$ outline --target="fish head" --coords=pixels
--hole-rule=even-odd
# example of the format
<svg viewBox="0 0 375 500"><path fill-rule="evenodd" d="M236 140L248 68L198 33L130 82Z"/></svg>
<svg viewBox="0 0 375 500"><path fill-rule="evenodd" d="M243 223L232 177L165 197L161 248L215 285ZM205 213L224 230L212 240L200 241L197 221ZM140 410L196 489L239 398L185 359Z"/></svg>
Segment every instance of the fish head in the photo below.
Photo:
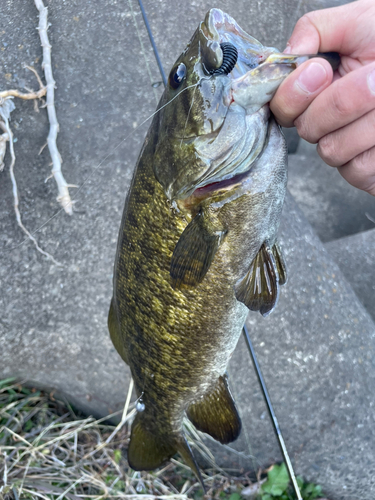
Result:
<svg viewBox="0 0 375 500"><path fill-rule="evenodd" d="M244 173L251 163L251 150L258 151L253 143L257 141L255 128L251 126L249 117L260 112L261 127L267 128L269 115L268 104L281 83L305 57L280 54L275 48L265 46L244 31L233 18L219 9L211 9L174 65L168 77L168 83L160 103L157 119L158 127L154 158L154 172L169 199L180 201L191 197L192 193L209 185L219 184Z"/></svg>

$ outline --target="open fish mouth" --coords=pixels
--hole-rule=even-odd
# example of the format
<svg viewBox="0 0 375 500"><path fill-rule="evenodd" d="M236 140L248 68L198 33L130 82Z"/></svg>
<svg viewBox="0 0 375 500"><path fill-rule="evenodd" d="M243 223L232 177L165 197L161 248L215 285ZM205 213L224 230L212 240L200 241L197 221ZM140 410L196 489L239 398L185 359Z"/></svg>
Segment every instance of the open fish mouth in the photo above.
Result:
<svg viewBox="0 0 375 500"><path fill-rule="evenodd" d="M204 22L201 27L207 37L211 39L209 46L216 54L216 60L221 63L221 67L213 70L209 68L210 74L226 74L230 80L227 91L227 105L234 103L241 105L249 111L249 108L263 105L270 101L282 81L289 74L301 64L314 57L322 57L328 60L334 69L337 69L340 59L339 55L335 53L298 55L280 53L276 48L264 46L257 40L245 32L236 22L233 18L219 9L211 9L207 14ZM233 47L237 54L236 63L229 65L230 71L225 71L228 61L225 53L231 54L229 46ZM253 86L258 86L259 90L254 92ZM224 65L224 71L220 71Z"/></svg>
<svg viewBox="0 0 375 500"><path fill-rule="evenodd" d="M201 28L207 37L211 40L210 47L215 53L216 59L220 64L219 68L208 68L208 72L216 74L221 67L226 64L224 47L233 46L237 53L237 59L235 64L231 67L230 72L224 72L231 78L231 87L235 90L248 76L256 74L252 71L269 66L266 78L275 80L287 76L278 74L277 65L281 65L287 67L288 74L300 64L312 56L290 55L280 53L276 48L270 47L266 47L253 37L247 34L237 23L232 17L219 9L211 9L207 14L204 23L202 23Z"/></svg>
<svg viewBox="0 0 375 500"><path fill-rule="evenodd" d="M207 73L223 81L223 100L228 112L222 127L218 131L215 139L206 136L199 137L196 143L197 151L208 165L207 169L194 183L184 187L177 195L181 199L188 198L198 200L231 190L247 177L256 158L261 154L266 140L269 117L268 103L283 80L299 65L312 56L289 55L283 54L273 47L266 47L242 29L233 18L219 9L210 9L200 27L202 62Z"/></svg>
<svg viewBox="0 0 375 500"><path fill-rule="evenodd" d="M222 87L222 98L227 111L224 121L215 134L199 136L194 142L197 154L207 166L200 176L191 183L180 188L176 198L184 200L189 204L193 199L197 201L230 191L244 180L251 169L252 164L261 153L266 141L269 117L268 103L282 80L296 67L295 62L296 56L286 56L278 52L275 48L263 46L260 42L245 32L232 17L218 9L213 9L208 12L205 21L201 23L199 30L201 53L201 61L206 73L218 80L218 84Z"/></svg>

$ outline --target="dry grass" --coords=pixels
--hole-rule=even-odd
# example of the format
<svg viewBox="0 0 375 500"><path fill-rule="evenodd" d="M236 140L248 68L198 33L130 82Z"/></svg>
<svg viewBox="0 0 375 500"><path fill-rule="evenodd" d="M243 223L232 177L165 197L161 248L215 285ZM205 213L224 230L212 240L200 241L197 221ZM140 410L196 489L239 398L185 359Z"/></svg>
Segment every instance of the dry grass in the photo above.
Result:
<svg viewBox="0 0 375 500"><path fill-rule="evenodd" d="M117 427L108 423L108 419L81 418L66 402L57 401L53 396L23 386L9 379L0 382L0 500L42 499L46 500L124 498L194 499L203 498L202 490L188 467L174 459L163 469L153 473L137 472L129 468L126 459L126 451L129 439L129 422L135 414L134 405L130 404L130 389L122 420ZM229 498L231 493L239 491L251 481L245 476L231 478L217 467L203 474L210 498ZM213 458L198 436L194 435L195 445L214 467ZM119 412L108 417L117 416Z"/></svg>

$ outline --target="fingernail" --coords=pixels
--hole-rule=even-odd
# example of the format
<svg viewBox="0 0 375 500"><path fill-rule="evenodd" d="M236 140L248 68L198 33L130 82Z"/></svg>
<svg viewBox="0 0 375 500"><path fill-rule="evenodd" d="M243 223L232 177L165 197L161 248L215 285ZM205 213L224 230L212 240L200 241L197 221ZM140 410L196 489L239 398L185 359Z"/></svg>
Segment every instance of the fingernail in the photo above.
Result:
<svg viewBox="0 0 375 500"><path fill-rule="evenodd" d="M374 70L367 76L368 84L369 88L372 93L375 94L375 70Z"/></svg>
<svg viewBox="0 0 375 500"><path fill-rule="evenodd" d="M291 47L288 43L287 46L283 52L285 54L291 54Z"/></svg>
<svg viewBox="0 0 375 500"><path fill-rule="evenodd" d="M298 79L296 83L301 90L306 93L313 93L317 91L326 82L327 78L327 74L326 70L324 66L317 62L313 62L300 74Z"/></svg>

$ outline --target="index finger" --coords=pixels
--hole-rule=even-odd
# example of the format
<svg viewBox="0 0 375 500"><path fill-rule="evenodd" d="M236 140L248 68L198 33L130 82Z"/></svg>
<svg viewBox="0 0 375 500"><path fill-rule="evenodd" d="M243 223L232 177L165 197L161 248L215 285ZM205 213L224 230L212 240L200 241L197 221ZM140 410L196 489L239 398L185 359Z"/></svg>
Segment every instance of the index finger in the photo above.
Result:
<svg viewBox="0 0 375 500"><path fill-rule="evenodd" d="M363 28L360 33L358 29L358 23L352 21L361 18L365 19L366 12L374 8L373 0L362 0L337 7L309 12L299 19L288 42L287 46L286 53L297 53L297 54L335 51L347 55L354 55L362 49L361 42L367 38L363 30L366 26L362 23ZM371 22L369 26L371 29Z"/></svg>

